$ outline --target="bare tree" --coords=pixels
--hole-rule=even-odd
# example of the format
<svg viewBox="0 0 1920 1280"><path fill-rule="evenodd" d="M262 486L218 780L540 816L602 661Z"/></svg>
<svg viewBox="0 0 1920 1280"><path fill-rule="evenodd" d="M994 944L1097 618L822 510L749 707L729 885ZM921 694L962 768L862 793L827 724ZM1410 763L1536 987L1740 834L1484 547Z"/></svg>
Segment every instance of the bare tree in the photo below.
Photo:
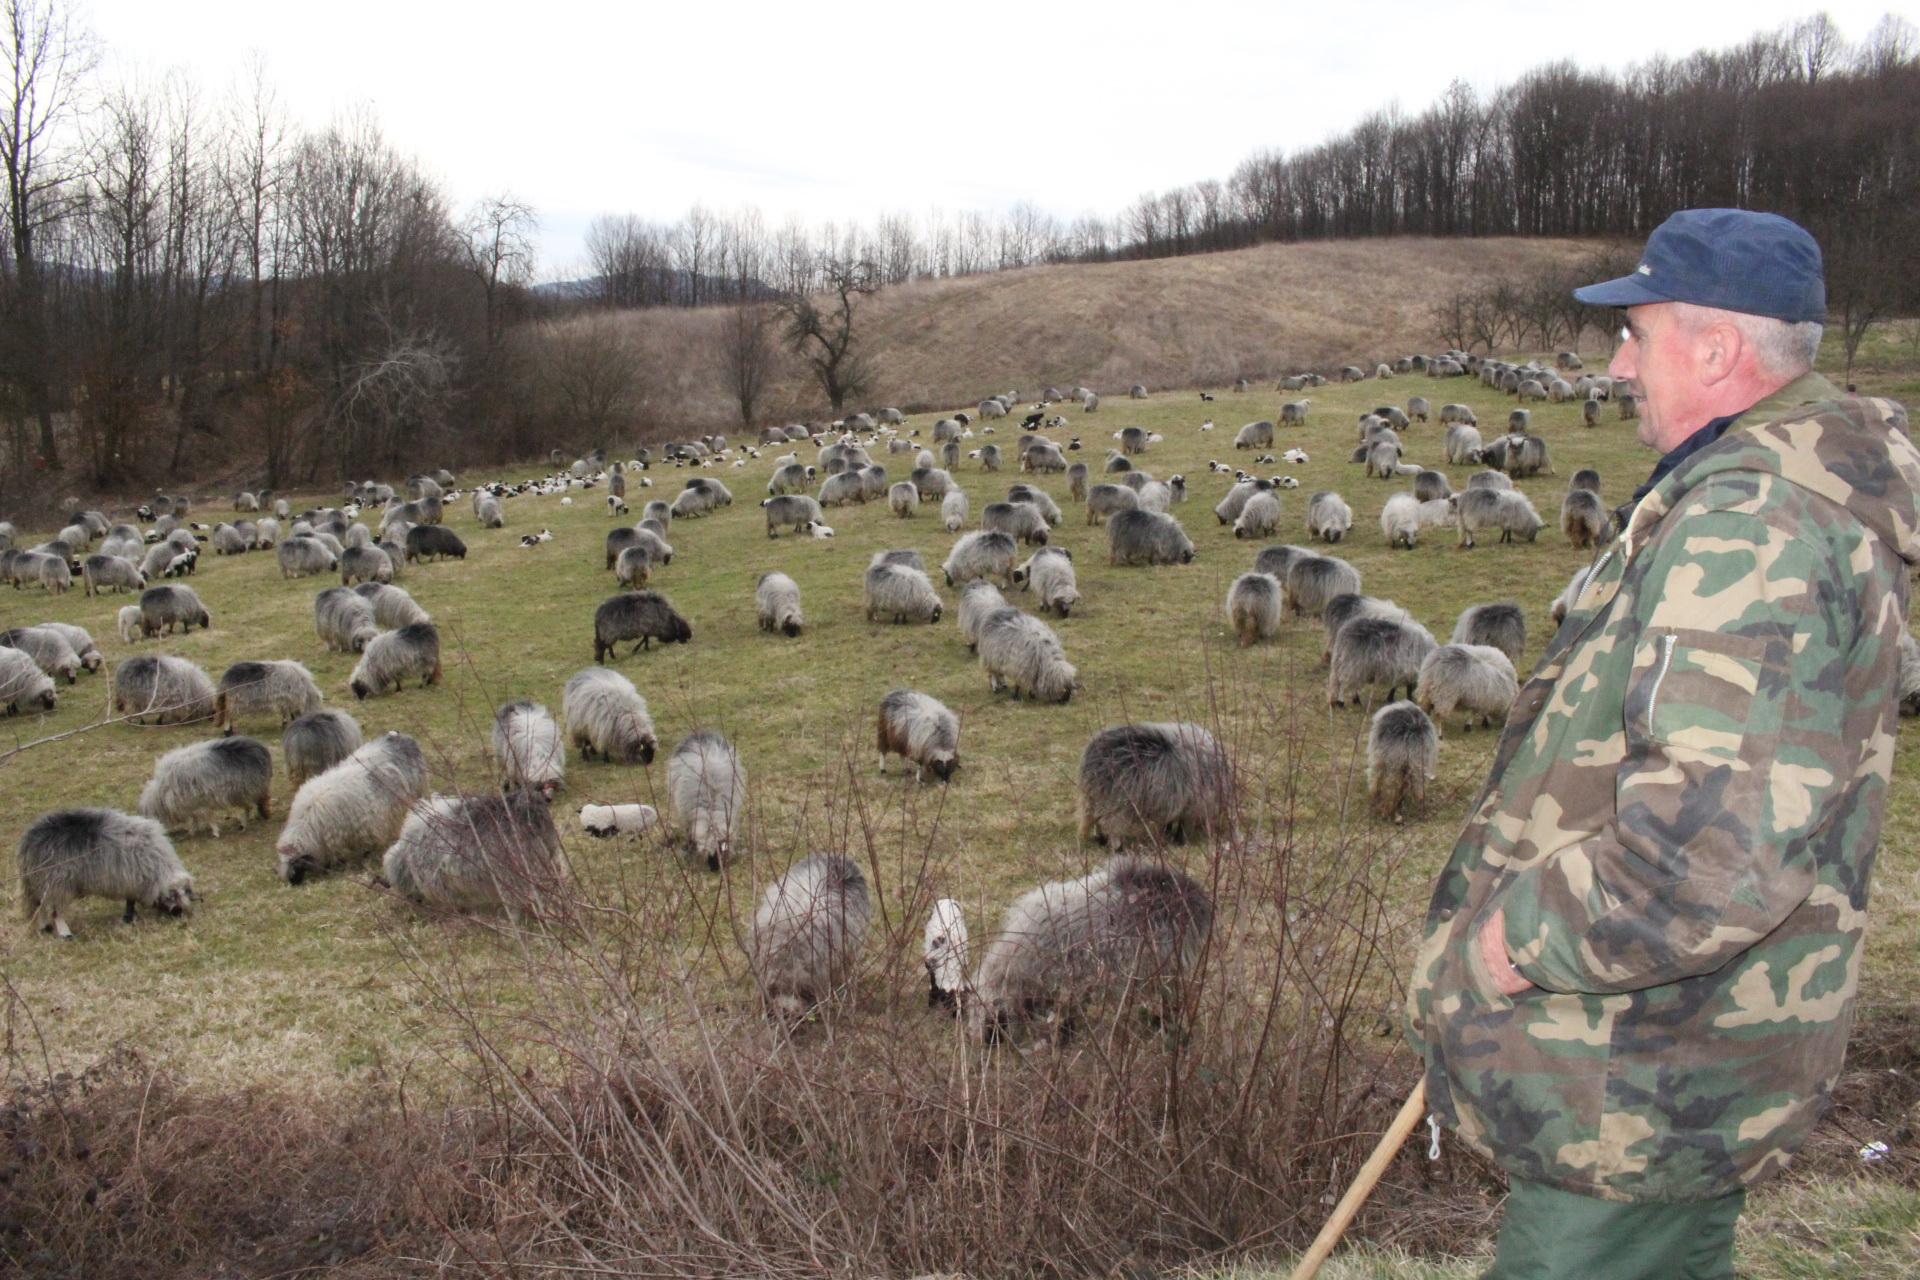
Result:
<svg viewBox="0 0 1920 1280"><path fill-rule="evenodd" d="M490 354L499 351L506 323L505 293L531 280L534 261L532 235L539 223L531 205L507 195L494 195L480 200L462 224L460 246L467 269L479 282L484 293L487 349Z"/></svg>
<svg viewBox="0 0 1920 1280"><path fill-rule="evenodd" d="M717 358L723 380L738 404L743 426L751 427L756 419L756 407L773 377L776 358L773 333L776 315L770 308L741 302L736 304L722 322Z"/></svg>
<svg viewBox="0 0 1920 1280"><path fill-rule="evenodd" d="M625 425L639 415L644 379L620 318L603 313L589 313L545 328L541 336L543 380L560 421L570 430L584 432L587 439L602 443L613 428Z"/></svg>
<svg viewBox="0 0 1920 1280"><path fill-rule="evenodd" d="M877 292L877 271L873 262L826 254L818 266L826 287L821 297L803 293L792 294L778 305L786 321L785 337L791 349L805 360L837 416L849 398L866 393L872 381L871 364L857 343L856 320L858 300Z"/></svg>
<svg viewBox="0 0 1920 1280"><path fill-rule="evenodd" d="M93 38L57 0L0 0L0 41L4 41L5 81L0 90L0 160L7 177L7 220L15 274L11 334L17 364L11 374L21 383L27 410L39 421L41 458L49 465L57 461L58 451L54 432L48 321L37 236L65 216L76 198L77 156L61 148L58 133L78 110L81 85L98 60Z"/></svg>

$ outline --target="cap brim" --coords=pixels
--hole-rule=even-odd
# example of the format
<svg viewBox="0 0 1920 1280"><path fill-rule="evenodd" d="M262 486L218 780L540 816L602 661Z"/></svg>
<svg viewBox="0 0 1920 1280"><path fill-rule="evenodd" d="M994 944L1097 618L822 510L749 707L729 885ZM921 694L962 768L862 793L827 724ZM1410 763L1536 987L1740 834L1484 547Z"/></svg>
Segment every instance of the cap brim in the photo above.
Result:
<svg viewBox="0 0 1920 1280"><path fill-rule="evenodd" d="M1576 289L1572 292L1575 299L1588 305L1619 308L1668 302L1673 300L1654 291L1644 283L1644 278L1636 274Z"/></svg>

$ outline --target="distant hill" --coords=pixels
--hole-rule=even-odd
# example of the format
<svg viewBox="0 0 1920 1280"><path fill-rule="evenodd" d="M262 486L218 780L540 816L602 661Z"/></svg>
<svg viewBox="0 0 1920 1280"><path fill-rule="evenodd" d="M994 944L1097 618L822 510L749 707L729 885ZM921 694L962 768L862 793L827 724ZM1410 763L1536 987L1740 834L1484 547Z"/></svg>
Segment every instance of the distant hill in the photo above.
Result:
<svg viewBox="0 0 1920 1280"><path fill-rule="evenodd" d="M1590 241L1529 238L1404 238L1282 244L1200 256L1106 264L1056 265L893 287L868 300L865 341L878 373L870 404L948 408L1009 388L1029 395L1045 384L1091 386L1107 397L1122 396L1135 381L1152 389L1226 387L1240 375L1258 380L1289 371L1363 363L1442 346L1430 323L1434 301L1461 286L1484 277L1525 274L1547 264L1569 263L1593 251ZM738 417L708 355L716 346L720 312L665 309L625 313L621 319L649 367L653 415L663 427L737 425ZM817 392L792 368L764 412L768 417L821 415Z"/></svg>

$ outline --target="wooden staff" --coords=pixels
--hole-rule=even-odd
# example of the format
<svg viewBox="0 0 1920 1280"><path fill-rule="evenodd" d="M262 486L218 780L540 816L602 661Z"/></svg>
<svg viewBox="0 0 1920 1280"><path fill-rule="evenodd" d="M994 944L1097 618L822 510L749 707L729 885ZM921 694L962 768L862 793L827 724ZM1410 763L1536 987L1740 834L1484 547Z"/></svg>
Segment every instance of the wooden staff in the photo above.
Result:
<svg viewBox="0 0 1920 1280"><path fill-rule="evenodd" d="M1291 1275L1289 1280L1311 1280L1330 1255L1395 1156L1426 1111L1426 1083L1424 1074L1337 1205L1332 1215Z"/></svg>

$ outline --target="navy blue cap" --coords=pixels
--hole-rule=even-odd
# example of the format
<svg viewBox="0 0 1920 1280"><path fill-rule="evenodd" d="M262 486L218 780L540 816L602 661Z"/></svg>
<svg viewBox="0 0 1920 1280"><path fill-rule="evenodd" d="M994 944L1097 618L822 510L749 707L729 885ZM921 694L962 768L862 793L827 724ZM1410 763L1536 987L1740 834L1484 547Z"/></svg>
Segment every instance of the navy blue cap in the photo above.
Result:
<svg viewBox="0 0 1920 1280"><path fill-rule="evenodd" d="M1797 322L1825 322L1826 306L1822 251L1812 235L1796 223L1780 215L1735 209L1711 208L1677 211L1651 233L1638 268L1631 275L1574 290L1574 298L1587 304L1620 308L1665 302L1680 302Z"/></svg>

